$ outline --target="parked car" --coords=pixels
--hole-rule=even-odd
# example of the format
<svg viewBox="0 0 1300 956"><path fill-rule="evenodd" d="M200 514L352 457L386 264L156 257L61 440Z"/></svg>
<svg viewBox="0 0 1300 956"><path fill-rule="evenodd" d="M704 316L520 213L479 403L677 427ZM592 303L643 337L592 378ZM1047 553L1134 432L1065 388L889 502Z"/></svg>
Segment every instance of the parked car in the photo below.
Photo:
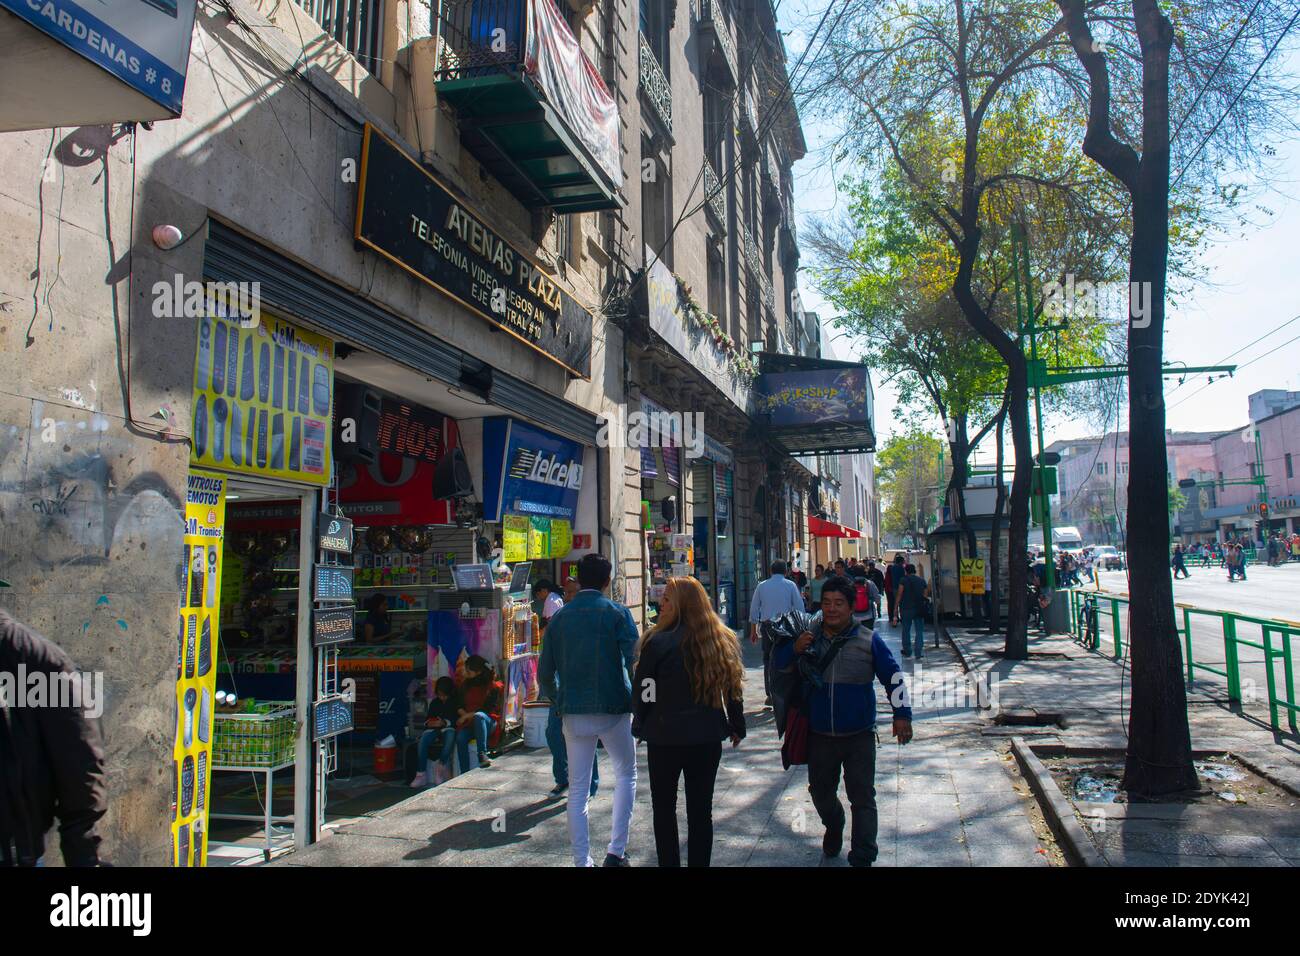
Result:
<svg viewBox="0 0 1300 956"><path fill-rule="evenodd" d="M1125 566L1125 555L1112 546L1104 545L1102 546L1094 546L1092 550L1096 567L1105 570L1123 570Z"/></svg>

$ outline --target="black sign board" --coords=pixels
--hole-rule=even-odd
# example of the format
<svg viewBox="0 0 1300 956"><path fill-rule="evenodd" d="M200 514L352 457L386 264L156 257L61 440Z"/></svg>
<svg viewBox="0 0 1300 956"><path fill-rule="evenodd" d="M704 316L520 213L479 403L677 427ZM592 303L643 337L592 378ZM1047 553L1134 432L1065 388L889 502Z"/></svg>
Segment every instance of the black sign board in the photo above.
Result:
<svg viewBox="0 0 1300 956"><path fill-rule="evenodd" d="M345 554L351 554L353 547L353 525L350 519L342 517L336 517L323 513L318 515L318 548L323 551Z"/></svg>
<svg viewBox="0 0 1300 956"><path fill-rule="evenodd" d="M340 734L353 729L353 709L351 703L338 696L317 701L313 708L314 739L319 739Z"/></svg>
<svg viewBox="0 0 1300 956"><path fill-rule="evenodd" d="M477 214L381 133L367 123L364 134L355 239L436 288L582 378L590 375L592 315L535 262L502 238Z"/></svg>
<svg viewBox="0 0 1300 956"><path fill-rule="evenodd" d="M353 598L353 567L316 566L315 571L315 599L319 601L341 601L351 602Z"/></svg>
<svg viewBox="0 0 1300 956"><path fill-rule="evenodd" d="M331 645L354 640L354 627L355 607L331 609L318 609L313 612L313 642L315 646Z"/></svg>

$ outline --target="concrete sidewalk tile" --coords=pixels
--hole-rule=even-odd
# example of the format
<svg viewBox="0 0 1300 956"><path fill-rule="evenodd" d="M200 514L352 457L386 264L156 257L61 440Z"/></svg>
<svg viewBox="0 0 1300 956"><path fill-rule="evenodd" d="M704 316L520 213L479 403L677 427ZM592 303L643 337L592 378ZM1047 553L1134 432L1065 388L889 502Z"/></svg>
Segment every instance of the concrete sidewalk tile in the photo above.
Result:
<svg viewBox="0 0 1300 956"><path fill-rule="evenodd" d="M978 817L964 821L964 830L967 841L971 843L1006 844L1025 844L1038 845L1037 836L1028 818L1020 813L986 817Z"/></svg>
<svg viewBox="0 0 1300 956"><path fill-rule="evenodd" d="M1283 858L1300 860L1300 838L1288 837L1269 836L1265 838L1274 851Z"/></svg>
<svg viewBox="0 0 1300 956"><path fill-rule="evenodd" d="M1097 836L1105 848L1113 847L1120 850L1192 856L1220 856L1208 837L1202 834L1187 833L1165 827L1137 828L1131 822L1119 827L1111 826Z"/></svg>
<svg viewBox="0 0 1300 956"><path fill-rule="evenodd" d="M1036 843L1027 844L1020 842L1012 844L1006 843L978 843L972 842L967 844L972 867L1047 867L1051 865L1047 855L1039 852L1040 845Z"/></svg>
<svg viewBox="0 0 1300 956"><path fill-rule="evenodd" d="M1217 855L1234 858L1241 857L1276 857L1281 856L1269 841L1260 836L1246 835L1225 835L1207 834L1206 838Z"/></svg>

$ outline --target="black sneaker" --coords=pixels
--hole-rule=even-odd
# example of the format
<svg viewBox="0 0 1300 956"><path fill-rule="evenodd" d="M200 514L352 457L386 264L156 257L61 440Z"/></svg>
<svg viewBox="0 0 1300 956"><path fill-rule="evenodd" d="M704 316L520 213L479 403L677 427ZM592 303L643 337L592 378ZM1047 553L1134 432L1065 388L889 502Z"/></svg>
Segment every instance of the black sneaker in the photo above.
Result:
<svg viewBox="0 0 1300 956"><path fill-rule="evenodd" d="M562 795L567 791L568 787L567 783L558 784L550 790L550 795L553 797L558 797Z"/></svg>
<svg viewBox="0 0 1300 956"><path fill-rule="evenodd" d="M626 853L620 858L608 853L605 858L603 867L626 867L630 866L630 858Z"/></svg>
<svg viewBox="0 0 1300 956"><path fill-rule="evenodd" d="M842 849L843 833L842 827L834 829L827 829L823 839L823 853L828 858L833 858L838 857Z"/></svg>

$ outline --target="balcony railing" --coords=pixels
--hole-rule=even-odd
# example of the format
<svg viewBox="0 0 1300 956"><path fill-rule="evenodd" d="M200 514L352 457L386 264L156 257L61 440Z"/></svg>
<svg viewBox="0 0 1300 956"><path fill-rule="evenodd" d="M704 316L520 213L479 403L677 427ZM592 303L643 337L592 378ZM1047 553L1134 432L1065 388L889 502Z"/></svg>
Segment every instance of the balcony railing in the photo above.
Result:
<svg viewBox="0 0 1300 956"><path fill-rule="evenodd" d="M726 213L726 199L725 192L711 163L706 157L703 168L703 176L705 195L708 206L721 230L725 233L727 220Z"/></svg>
<svg viewBox="0 0 1300 956"><path fill-rule="evenodd" d="M324 30L351 53L363 67L373 75L378 75L383 56L383 0L297 0L298 4L321 25Z"/></svg>
<svg viewBox="0 0 1300 956"><path fill-rule="evenodd" d="M439 98L456 108L463 144L514 194L529 206L550 206L563 213L616 208L622 176L617 107L595 67L586 56L552 0L443 0L438 25L439 45L434 77Z"/></svg>
<svg viewBox="0 0 1300 956"><path fill-rule="evenodd" d="M732 85L738 83L739 77L738 59L735 44L730 33L730 25L718 0L701 0L700 30L713 38L713 49L717 54L717 59L725 69Z"/></svg>
<svg viewBox="0 0 1300 956"><path fill-rule="evenodd" d="M668 133L672 133L672 97L671 88L660 64L644 35L638 33L639 47L639 79L640 87L654 108L659 120Z"/></svg>

